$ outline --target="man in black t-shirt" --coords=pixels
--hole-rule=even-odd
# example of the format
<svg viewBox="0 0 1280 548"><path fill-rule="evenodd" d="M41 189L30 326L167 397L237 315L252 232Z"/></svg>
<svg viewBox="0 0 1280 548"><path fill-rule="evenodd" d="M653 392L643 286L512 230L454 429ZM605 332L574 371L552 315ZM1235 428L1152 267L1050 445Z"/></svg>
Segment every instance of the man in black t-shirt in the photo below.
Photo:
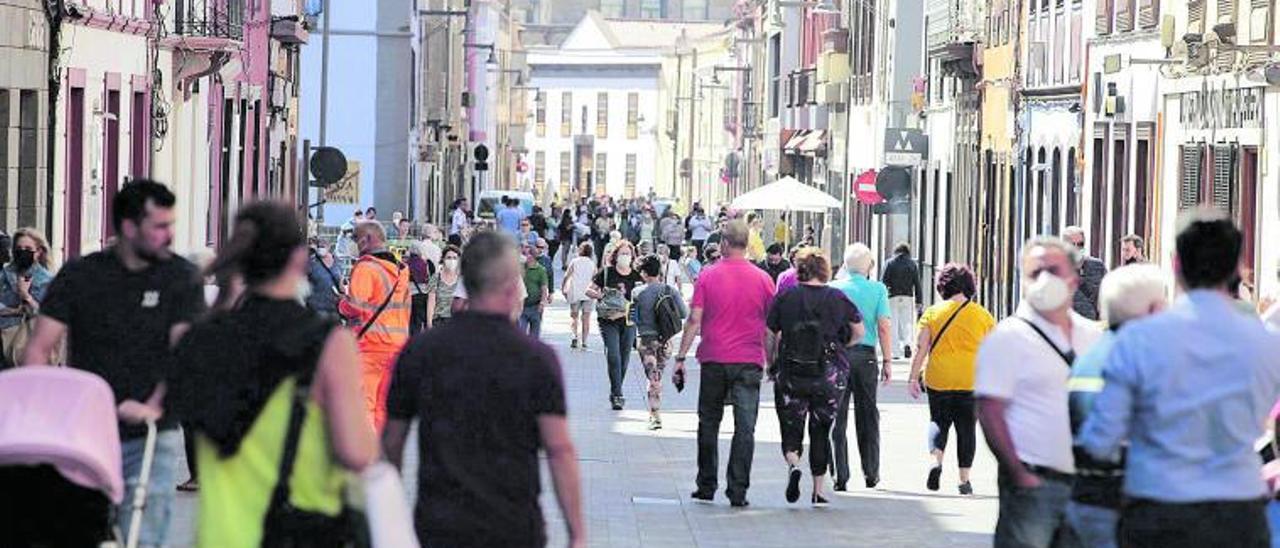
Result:
<svg viewBox="0 0 1280 548"><path fill-rule="evenodd" d="M204 308L203 284L195 266L170 252L173 235L175 196L161 183L138 179L122 187L113 200L113 225L118 236L115 245L67 263L51 284L22 360L25 365L46 365L65 334L68 340L68 365L100 375L111 387L118 405L124 476L130 493L139 476L145 442L145 421L157 421L158 434L140 537L141 546L165 545L179 450L183 447L176 420L160 411L165 390L162 382L172 364L172 347ZM132 509L128 496L118 515L120 529L127 535Z"/></svg>
<svg viewBox="0 0 1280 548"><path fill-rule="evenodd" d="M553 349L518 332L513 322L525 296L515 249L509 237L490 232L475 235L462 253L462 280L468 294L468 307L447 324L414 338L399 357L390 387L387 408L389 417L383 436L384 452L393 464L400 466L411 420L419 419L419 486L414 519L418 536L429 546L544 546L547 538L538 498L540 490L539 449L545 452L572 547L586 546L576 451L568 433L562 373Z"/></svg>

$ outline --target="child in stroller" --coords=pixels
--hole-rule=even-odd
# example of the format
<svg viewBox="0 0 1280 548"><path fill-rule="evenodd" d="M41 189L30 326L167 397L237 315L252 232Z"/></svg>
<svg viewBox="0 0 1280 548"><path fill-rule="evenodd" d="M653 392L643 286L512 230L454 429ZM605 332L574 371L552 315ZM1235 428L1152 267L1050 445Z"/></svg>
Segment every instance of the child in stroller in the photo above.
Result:
<svg viewBox="0 0 1280 548"><path fill-rule="evenodd" d="M94 374L72 368L36 366L0 371L0 481L5 495L0 497L0 546L113 546L112 509L123 500L124 488L115 404L111 389L104 380ZM148 447L153 446L154 428L149 428ZM147 477L148 462L144 459L142 478ZM138 490L145 494L145 479Z"/></svg>

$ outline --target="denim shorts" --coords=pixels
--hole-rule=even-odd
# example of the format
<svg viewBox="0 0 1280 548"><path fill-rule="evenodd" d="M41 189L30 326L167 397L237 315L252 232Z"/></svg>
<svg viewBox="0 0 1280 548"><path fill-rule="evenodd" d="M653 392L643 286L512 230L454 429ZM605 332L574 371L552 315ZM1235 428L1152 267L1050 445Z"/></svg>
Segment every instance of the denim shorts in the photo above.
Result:
<svg viewBox="0 0 1280 548"><path fill-rule="evenodd" d="M162 546L170 543L167 537L171 515L171 507L174 499L179 453L183 451L183 439L179 429L174 428L158 432L151 471L147 484L147 493L140 533L140 546ZM117 525L126 538L131 521L133 493L141 470L146 438L140 437L121 441L123 471L126 485L125 498L118 510Z"/></svg>

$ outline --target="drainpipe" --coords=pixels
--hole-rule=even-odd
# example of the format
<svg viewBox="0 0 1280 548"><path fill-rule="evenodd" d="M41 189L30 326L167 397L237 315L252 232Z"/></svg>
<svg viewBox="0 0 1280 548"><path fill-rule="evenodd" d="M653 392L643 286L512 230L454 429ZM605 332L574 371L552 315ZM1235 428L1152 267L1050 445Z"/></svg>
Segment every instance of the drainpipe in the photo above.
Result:
<svg viewBox="0 0 1280 548"><path fill-rule="evenodd" d="M61 51L60 34L64 10L63 2L59 0L43 2L47 27L47 96L46 145L47 157L46 164L45 215L44 232L48 237L51 245L55 244L56 235L54 231L55 173L54 159L56 158L57 137L55 129L57 125L58 99L60 93L61 73L59 65L59 55Z"/></svg>

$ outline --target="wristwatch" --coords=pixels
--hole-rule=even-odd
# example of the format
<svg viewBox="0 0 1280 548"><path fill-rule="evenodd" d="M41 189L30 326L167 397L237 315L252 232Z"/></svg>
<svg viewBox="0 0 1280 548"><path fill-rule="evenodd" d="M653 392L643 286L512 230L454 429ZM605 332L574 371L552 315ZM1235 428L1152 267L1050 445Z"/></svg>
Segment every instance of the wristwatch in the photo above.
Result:
<svg viewBox="0 0 1280 548"><path fill-rule="evenodd" d="M677 362L682 362L686 361L686 357L684 356L679 356L673 359Z"/></svg>

